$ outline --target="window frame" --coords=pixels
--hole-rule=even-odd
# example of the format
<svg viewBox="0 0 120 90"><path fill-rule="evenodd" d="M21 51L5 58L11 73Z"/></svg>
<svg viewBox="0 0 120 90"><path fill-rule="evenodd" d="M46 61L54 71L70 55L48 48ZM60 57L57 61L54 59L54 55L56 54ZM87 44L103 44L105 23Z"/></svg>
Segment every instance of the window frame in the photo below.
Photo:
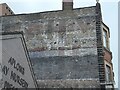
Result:
<svg viewBox="0 0 120 90"><path fill-rule="evenodd" d="M110 66L106 64L106 82L111 82L112 81L111 78L111 67Z"/></svg>
<svg viewBox="0 0 120 90"><path fill-rule="evenodd" d="M102 24L102 33L103 45L107 50L110 50L110 45L109 38L110 36L109 29L106 25ZM106 33L106 37L105 38L104 31ZM104 41L105 41L105 42L104 43ZM105 46L105 44L106 44L106 45Z"/></svg>
<svg viewBox="0 0 120 90"><path fill-rule="evenodd" d="M113 72L113 68L111 64L105 60L104 60L105 72L105 79L106 83L110 83L114 82L114 77ZM106 69L107 67L105 66L109 66L110 68L110 78L109 82L107 81L106 76Z"/></svg>
<svg viewBox="0 0 120 90"><path fill-rule="evenodd" d="M107 36L107 32L103 27L103 46L107 48L108 48L107 42L108 44L107 39L108 39Z"/></svg>

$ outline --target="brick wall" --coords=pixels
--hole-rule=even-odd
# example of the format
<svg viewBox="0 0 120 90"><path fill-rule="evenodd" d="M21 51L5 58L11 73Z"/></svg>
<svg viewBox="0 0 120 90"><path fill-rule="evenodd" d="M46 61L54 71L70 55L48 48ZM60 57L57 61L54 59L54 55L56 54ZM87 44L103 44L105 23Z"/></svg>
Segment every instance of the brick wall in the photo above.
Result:
<svg viewBox="0 0 120 90"><path fill-rule="evenodd" d="M96 9L95 5L94 7L89 7L76 9L69 11L59 11L45 12L32 14L20 15L15 15L11 16L1 17L2 21L2 30L7 32L8 31L23 31L24 33L25 38L27 46L32 62L36 78L39 80L39 86L41 86L43 82L43 80L66 80L70 78L71 82L68 86L72 85L72 80L86 80L84 81L90 80L94 82L95 79L96 83L92 86L89 87L94 87L95 85L99 85L99 77L97 51L97 47L96 26ZM83 83L85 83L86 82L83 82L82 87L86 87L88 85ZM55 87L57 83L55 83L51 86ZM45 82L48 86L49 88L49 83ZM77 87L79 87L79 85L80 84L76 84L73 86L78 85Z"/></svg>

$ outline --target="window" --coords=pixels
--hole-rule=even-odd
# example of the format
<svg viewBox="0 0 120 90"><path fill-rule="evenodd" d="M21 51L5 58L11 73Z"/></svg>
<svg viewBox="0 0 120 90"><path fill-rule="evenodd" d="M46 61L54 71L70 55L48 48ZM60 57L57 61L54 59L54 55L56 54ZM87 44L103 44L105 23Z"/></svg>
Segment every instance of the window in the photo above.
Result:
<svg viewBox="0 0 120 90"><path fill-rule="evenodd" d="M110 66L106 65L106 82L110 82L111 80L111 70Z"/></svg>
<svg viewBox="0 0 120 90"><path fill-rule="evenodd" d="M103 43L104 47L108 48L107 47L107 31L103 29Z"/></svg>

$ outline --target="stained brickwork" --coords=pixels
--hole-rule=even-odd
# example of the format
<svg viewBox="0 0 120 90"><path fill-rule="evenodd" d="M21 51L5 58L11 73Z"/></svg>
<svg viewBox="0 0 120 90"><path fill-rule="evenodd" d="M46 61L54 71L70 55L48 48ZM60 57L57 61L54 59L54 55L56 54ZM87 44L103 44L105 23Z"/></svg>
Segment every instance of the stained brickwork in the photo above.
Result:
<svg viewBox="0 0 120 90"><path fill-rule="evenodd" d="M24 31L26 42L31 55L36 57L47 56L64 56L62 55L69 56L76 55L80 56L86 54L84 53L89 54L90 52L93 54L97 54L96 43L96 36L95 17L95 8L93 7L89 7L91 8L77 9L69 12L65 11L47 12L38 14L22 15L7 17L3 17L4 21L2 23L2 27L3 31ZM89 53L88 51L89 48Z"/></svg>
<svg viewBox="0 0 120 90"><path fill-rule="evenodd" d="M39 87L41 88L45 88L45 87L54 89L53 88L55 88L55 89L56 90L56 88L60 88L59 89L59 90L63 90L63 88L71 90L75 89L76 90L76 89L80 90L81 89L86 89L84 88L88 89L92 88L93 89L94 87L94 90L97 90L95 89L100 90L99 87L100 89L99 81L95 79L87 79L89 80L85 79L87 80L82 79L84 80L74 79L70 79L72 80L69 79L67 80L38 80Z"/></svg>
<svg viewBox="0 0 120 90"><path fill-rule="evenodd" d="M96 6L80 8L71 10L63 10L57 11L45 12L30 14L23 14L19 15L7 16L0 17L1 21L1 25L0 28L5 32L12 31L23 31L25 39L30 56L33 66L36 78L37 78L40 87L74 87L82 87L80 88L86 87L90 88L89 87L93 88L100 87L100 83L103 83L105 80L105 74L104 69L102 41L101 34L101 18L100 7L98 3ZM61 86L64 84L66 86ZM50 85L50 81L52 82Z"/></svg>
<svg viewBox="0 0 120 90"><path fill-rule="evenodd" d="M89 79L94 78L92 79L97 79L99 78L98 73L98 69L97 71L98 65L95 63L97 63L96 58L97 60L97 56L93 55L90 55L86 56L81 56L83 57L75 56L68 56L64 57L66 56L49 57L35 58L32 59L32 63L33 63L36 76L38 79L39 80L45 80L49 79L51 80L58 79Z"/></svg>

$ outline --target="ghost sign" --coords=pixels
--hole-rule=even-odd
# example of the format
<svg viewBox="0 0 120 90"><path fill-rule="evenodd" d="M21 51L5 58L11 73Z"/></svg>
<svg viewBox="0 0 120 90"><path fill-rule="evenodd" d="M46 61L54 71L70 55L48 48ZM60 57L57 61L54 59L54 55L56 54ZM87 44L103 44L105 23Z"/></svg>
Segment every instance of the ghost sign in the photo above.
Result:
<svg viewBox="0 0 120 90"><path fill-rule="evenodd" d="M0 34L3 36L0 38L0 41L2 41L2 59L1 63L2 69L1 67L2 75L2 79L3 83L2 88L37 88L37 84L35 78L34 79L34 74L32 69L29 57L26 46L22 32L12 32L10 33L6 32L8 33L4 33Z"/></svg>

